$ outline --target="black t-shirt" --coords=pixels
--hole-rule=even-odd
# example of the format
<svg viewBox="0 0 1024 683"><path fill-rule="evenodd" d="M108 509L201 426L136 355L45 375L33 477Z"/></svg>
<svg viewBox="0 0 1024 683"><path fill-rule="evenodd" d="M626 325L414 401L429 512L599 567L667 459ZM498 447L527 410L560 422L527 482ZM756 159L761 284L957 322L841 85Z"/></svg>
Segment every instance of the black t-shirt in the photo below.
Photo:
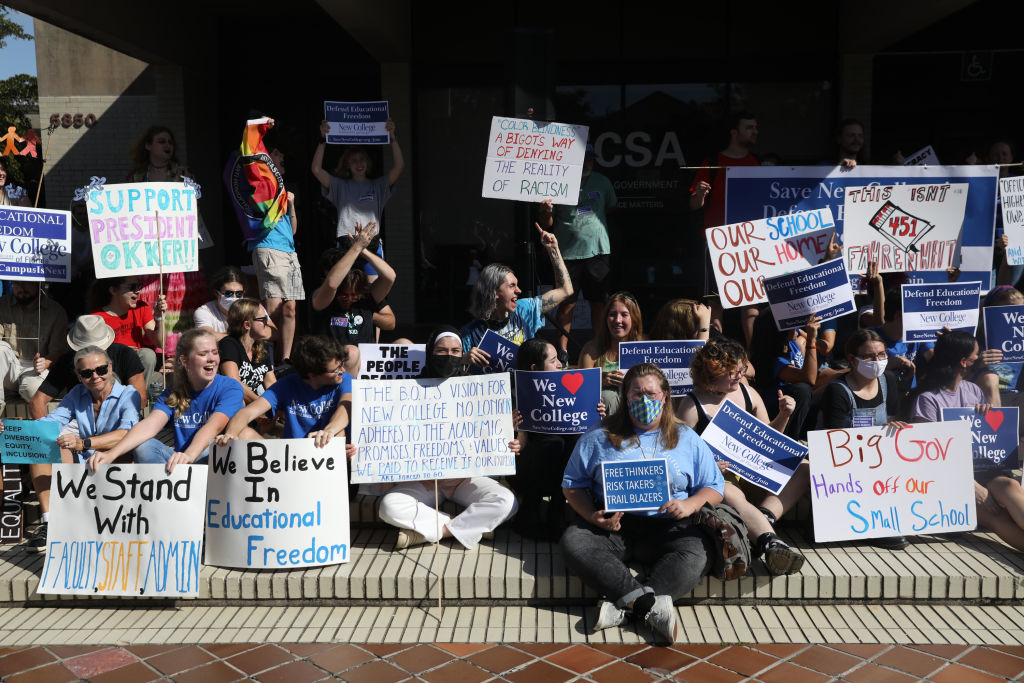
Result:
<svg viewBox="0 0 1024 683"><path fill-rule="evenodd" d="M74 367L74 359L75 351L68 351L56 360L51 366L48 374L39 387L39 391L54 398L60 397L80 382ZM111 343L106 352L111 360L112 369L122 385L128 385L130 378L138 374L144 373L144 369L138 354L134 349L118 343Z"/></svg>
<svg viewBox="0 0 1024 683"><path fill-rule="evenodd" d="M240 341L236 338L230 335L221 339L218 343L218 349L221 363L228 361L236 363L242 384L254 391L257 395L261 395L264 389L263 382L266 374L274 369L273 360L273 350L269 343L263 341L264 352L262 360L257 364L253 364Z"/></svg>
<svg viewBox="0 0 1024 683"><path fill-rule="evenodd" d="M840 381L850 389L846 374L831 383L824 390L820 404L824 427L829 429L847 426L850 422L850 417L854 409L871 409L876 408L882 403L882 394L881 387L872 399L864 399L853 393L856 405L851 405L849 396L845 390L837 385ZM886 410L888 416L896 416L900 414L900 399L894 375L886 371L885 376L887 383L887 403Z"/></svg>
<svg viewBox="0 0 1024 683"><path fill-rule="evenodd" d="M386 298L380 302L376 302L371 298L365 297L360 300L348 311L343 311L336 300L332 300L329 306L316 313L314 328L317 332L327 334L345 344L376 343L376 335L373 324L373 313L381 311L388 306Z"/></svg>

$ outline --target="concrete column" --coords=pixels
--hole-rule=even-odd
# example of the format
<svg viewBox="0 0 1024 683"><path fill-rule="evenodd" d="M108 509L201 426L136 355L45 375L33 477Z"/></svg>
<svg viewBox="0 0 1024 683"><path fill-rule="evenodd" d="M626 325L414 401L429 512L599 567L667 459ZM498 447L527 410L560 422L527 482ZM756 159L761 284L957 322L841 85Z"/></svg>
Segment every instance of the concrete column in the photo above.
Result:
<svg viewBox="0 0 1024 683"><path fill-rule="evenodd" d="M389 112L396 125L396 136L401 146L407 168L394 187L394 194L387 204L385 211L387 231L385 245L385 257L397 274L397 281L388 298L401 328L415 322L416 237L414 227L413 172L413 124L411 78L411 68L409 62L381 62L381 97L389 101ZM385 153L385 167L390 167L390 153Z"/></svg>

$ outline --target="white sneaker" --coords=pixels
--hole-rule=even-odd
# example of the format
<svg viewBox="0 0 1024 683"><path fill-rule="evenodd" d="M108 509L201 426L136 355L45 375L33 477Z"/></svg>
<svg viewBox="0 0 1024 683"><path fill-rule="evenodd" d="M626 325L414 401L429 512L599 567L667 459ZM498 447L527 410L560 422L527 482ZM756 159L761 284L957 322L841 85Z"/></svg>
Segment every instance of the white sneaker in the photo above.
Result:
<svg viewBox="0 0 1024 683"><path fill-rule="evenodd" d="M665 595L657 595L654 605L645 617L645 623L652 631L657 641L673 643L676 641L677 621L677 614L671 596Z"/></svg>
<svg viewBox="0 0 1024 683"><path fill-rule="evenodd" d="M626 614L625 610L619 609L613 603L602 600L598 602L596 619L592 630L595 632L620 625L626 620Z"/></svg>
<svg viewBox="0 0 1024 683"><path fill-rule="evenodd" d="M395 550L404 549L416 545L426 543L427 539L420 533L414 530L403 529L399 529L394 548Z"/></svg>

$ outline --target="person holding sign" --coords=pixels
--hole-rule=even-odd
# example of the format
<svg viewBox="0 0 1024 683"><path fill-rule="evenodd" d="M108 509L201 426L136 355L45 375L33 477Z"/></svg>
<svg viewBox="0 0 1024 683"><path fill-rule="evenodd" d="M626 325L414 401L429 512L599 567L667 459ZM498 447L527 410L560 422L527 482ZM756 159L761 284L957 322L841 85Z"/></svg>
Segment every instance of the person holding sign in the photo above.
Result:
<svg viewBox="0 0 1024 683"><path fill-rule="evenodd" d="M222 431L230 418L243 407L242 388L238 382L218 374L219 357L215 336L206 330L190 329L179 338L174 367L173 384L160 395L148 416L132 428L125 437L108 450L95 452L87 461L91 470L96 471L99 465L109 463L134 450L136 464L166 464L168 473L178 464L206 463L211 440ZM173 450L155 437L170 422L174 435Z"/></svg>
<svg viewBox="0 0 1024 683"><path fill-rule="evenodd" d="M0 415L4 409L6 391L14 391L28 402L46 378L51 366L66 350L65 333L67 326L67 314L61 306L43 294L38 281L13 281L11 294L0 297Z"/></svg>
<svg viewBox="0 0 1024 683"><path fill-rule="evenodd" d="M754 341L751 347L757 389L766 400L769 411L776 407L776 396L779 391L795 399L797 405L783 433L794 439L804 438L806 421L813 401L813 389L817 383L819 370L817 341L821 323L815 315L809 316L803 329L779 331L770 309L765 309L758 317L754 330Z"/></svg>
<svg viewBox="0 0 1024 683"><path fill-rule="evenodd" d="M19 187L11 185L7 182L9 177L7 167L8 162L0 155L0 206L30 206L25 190Z"/></svg>
<svg viewBox="0 0 1024 683"><path fill-rule="evenodd" d="M100 316L115 332L114 342L135 349L144 366L147 386L153 384L156 379L157 356L154 349L159 347L165 330L164 313L167 309L166 295L160 295L151 308L139 298L143 287L138 277L124 276L117 278L95 280L90 291L90 307L95 315Z"/></svg>
<svg viewBox="0 0 1024 683"><path fill-rule="evenodd" d="M875 426L890 424L903 425L895 420L900 413L900 396L894 380L887 372L888 354L884 341L878 333L869 329L859 329L848 338L845 350L851 370L826 386L820 402L824 425L826 429Z"/></svg>
<svg viewBox="0 0 1024 683"><path fill-rule="evenodd" d="M231 307L227 315L228 334L217 343L220 360L219 374L238 380L243 388L245 405L249 405L276 382L273 359L273 349L269 341L275 329L269 315L260 302L254 299L243 298L236 301Z"/></svg>
<svg viewBox="0 0 1024 683"><path fill-rule="evenodd" d="M603 429L595 429L580 438L567 465L562 482L563 493L576 515L559 542L568 567L606 598L600 603L594 631L623 624L629 609L639 623L649 626L660 640L674 641L676 636L676 613L672 602L690 592L711 568L715 547L710 537L697 526L691 525L688 518L705 504L715 505L723 501L724 480L709 448L690 428L680 423L667 405L671 388L665 375L654 364L644 363L632 367L623 378L621 407L609 417ZM669 499L660 509L606 513L602 462L660 458L667 460ZM652 565L643 585L632 575L625 561L632 556Z"/></svg>
<svg viewBox="0 0 1024 683"><path fill-rule="evenodd" d="M624 374L619 368L619 342L644 340L642 317L640 309L634 296L628 292L622 291L611 295L606 302L602 319L606 322L595 330L595 337L586 343L581 351L578 363L579 367L584 369L598 367L602 369L602 400L611 414L619 408L621 385Z"/></svg>

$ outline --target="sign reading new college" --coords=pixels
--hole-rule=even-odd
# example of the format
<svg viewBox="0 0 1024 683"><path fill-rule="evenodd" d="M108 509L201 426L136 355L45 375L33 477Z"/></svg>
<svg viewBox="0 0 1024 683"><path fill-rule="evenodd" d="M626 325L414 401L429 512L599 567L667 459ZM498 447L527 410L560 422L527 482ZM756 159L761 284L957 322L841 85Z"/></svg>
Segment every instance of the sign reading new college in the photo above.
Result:
<svg viewBox="0 0 1024 683"><path fill-rule="evenodd" d="M384 145L390 143L390 134L385 127L389 114L388 101L357 102L324 101L324 116L330 128L325 140L329 144L347 144Z"/></svg>
<svg viewBox="0 0 1024 683"><path fill-rule="evenodd" d="M915 284L901 285L902 299L904 342L936 341L939 332L946 326L951 330L960 330L975 334L979 318L979 304L982 284L978 282L958 283Z"/></svg>
<svg viewBox="0 0 1024 683"><path fill-rule="evenodd" d="M586 126L495 116L492 120L482 190L482 197L539 202L550 199L553 203L575 206L578 202L588 130Z"/></svg>
<svg viewBox="0 0 1024 683"><path fill-rule="evenodd" d="M653 341L619 342L619 368L625 371L641 363L652 363L658 366L666 376L671 387L671 395L675 397L685 395L693 386L689 368L694 354L706 344L705 340Z"/></svg>
<svg viewBox="0 0 1024 683"><path fill-rule="evenodd" d="M12 280L70 282L71 249L70 212L44 209L35 209L13 206L0 206L0 278Z"/></svg>
<svg viewBox="0 0 1024 683"><path fill-rule="evenodd" d="M802 326L811 314L817 315L822 322L853 313L856 309L853 293L843 259L834 259L802 271L765 279L763 284L777 327L781 331L794 329Z"/></svg>

